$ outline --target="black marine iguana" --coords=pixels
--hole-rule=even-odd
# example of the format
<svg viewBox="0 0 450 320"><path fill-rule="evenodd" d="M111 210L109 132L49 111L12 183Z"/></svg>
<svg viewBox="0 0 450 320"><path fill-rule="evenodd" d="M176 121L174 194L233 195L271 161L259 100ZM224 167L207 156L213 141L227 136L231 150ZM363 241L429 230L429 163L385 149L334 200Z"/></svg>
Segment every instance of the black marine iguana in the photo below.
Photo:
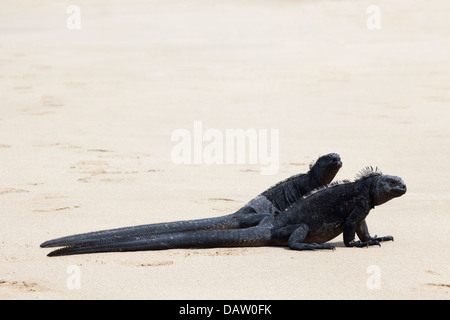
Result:
<svg viewBox="0 0 450 320"><path fill-rule="evenodd" d="M406 193L406 185L400 177L384 175L378 170L367 166L356 178L354 182L347 181L320 188L303 197L281 212L277 212L273 215L268 215L256 226L247 228L224 230L204 230L158 234L105 239L101 242L87 243L65 247L51 252L48 256L55 256L88 253L121 251L156 250L178 248L198 248L277 245L287 245L292 250L335 249L332 245L325 243L343 232L344 246L351 247L362 247L374 245L380 245L380 241L394 240L392 236L378 237L370 237L365 220L371 209ZM355 241L355 234L359 237L360 241Z"/></svg>
<svg viewBox="0 0 450 320"><path fill-rule="evenodd" d="M253 199L235 213L219 217L184 221L152 224L105 230L69 236L47 241L41 244L41 247L49 247L73 245L96 241L100 241L105 238L139 236L165 233L200 230L244 228L257 225L267 214L273 214L274 212L283 211L304 195L321 186L327 185L332 181L342 165L339 154L331 153L320 157L316 161L311 163L308 173L302 174L297 174L278 183L265 191Z"/></svg>

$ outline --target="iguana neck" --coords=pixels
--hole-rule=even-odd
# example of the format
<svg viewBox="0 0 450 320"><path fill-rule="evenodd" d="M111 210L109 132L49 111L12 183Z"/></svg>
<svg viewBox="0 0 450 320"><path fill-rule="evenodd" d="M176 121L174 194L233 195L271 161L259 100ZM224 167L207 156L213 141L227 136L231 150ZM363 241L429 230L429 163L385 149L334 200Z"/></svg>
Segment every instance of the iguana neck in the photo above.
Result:
<svg viewBox="0 0 450 320"><path fill-rule="evenodd" d="M369 202L372 210L376 208L374 207L380 204L381 204L377 193L376 182L372 182L370 186L369 187Z"/></svg>
<svg viewBox="0 0 450 320"><path fill-rule="evenodd" d="M326 183L322 177L318 174L318 169L314 167L309 173L309 185L314 189L324 185L326 185Z"/></svg>

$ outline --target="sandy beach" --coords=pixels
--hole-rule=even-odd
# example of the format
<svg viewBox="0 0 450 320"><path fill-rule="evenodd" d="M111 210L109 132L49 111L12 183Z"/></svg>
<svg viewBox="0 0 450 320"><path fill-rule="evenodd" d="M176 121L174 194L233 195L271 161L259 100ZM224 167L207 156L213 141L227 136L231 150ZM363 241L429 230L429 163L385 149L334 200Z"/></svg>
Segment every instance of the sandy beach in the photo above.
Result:
<svg viewBox="0 0 450 320"><path fill-rule="evenodd" d="M0 6L0 299L449 299L450 286L450 107L450 2L416 0L397 2L385 0L249 1L91 1L79 0L74 3L63 1L44 2L14 1ZM51 250L38 247L44 241L65 235L125 226L217 216L232 213L273 184L292 175L307 171L310 162L329 152L339 153L344 163L335 180L353 179L360 169L370 165L379 167L384 173L402 177L409 190L404 196L373 209L367 219L372 235L393 235L396 241L364 249L344 247L341 235L331 241L337 250L306 252L274 247L167 250L46 257ZM200 122L204 131L225 134L229 128L279 133L276 171L261 175L262 157L255 162L208 163L207 159L177 164L173 157L173 134L178 128L190 133L195 144L195 127Z"/></svg>

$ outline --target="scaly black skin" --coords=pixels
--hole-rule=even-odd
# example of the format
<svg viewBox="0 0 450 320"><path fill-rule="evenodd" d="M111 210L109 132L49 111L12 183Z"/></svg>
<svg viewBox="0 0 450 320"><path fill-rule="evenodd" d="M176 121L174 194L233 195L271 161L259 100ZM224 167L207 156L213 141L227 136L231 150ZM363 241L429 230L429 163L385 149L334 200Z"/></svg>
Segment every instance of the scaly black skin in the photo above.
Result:
<svg viewBox="0 0 450 320"><path fill-rule="evenodd" d="M406 186L401 178L388 175L382 175L379 171L367 170L358 177L356 181L333 184L327 187L320 188L301 198L284 211L271 215L267 215L257 226L246 228L226 230L204 230L114 238L107 238L100 242L87 243L65 247L51 252L48 256L55 256L87 253L123 251L156 250L178 248L200 248L221 247L286 245L293 250L335 249L333 245L325 243L343 232L344 244L348 247L363 247L375 245L380 245L380 241L394 240L392 236L378 237L370 237L365 220L371 209L401 195L406 192ZM359 237L360 241L355 241L355 235Z"/></svg>
<svg viewBox="0 0 450 320"><path fill-rule="evenodd" d="M94 241L101 241L106 238L116 238L187 231L221 229L227 229L244 228L257 225L266 215L270 215L277 211L282 211L306 194L318 187L329 184L334 178L341 167L342 163L339 155L335 153L331 153L320 157L315 162L310 164L310 170L304 174L298 174L278 183L265 191L250 201L243 207L233 214L212 218L183 221L136 226L92 232L88 233L69 236L47 241L41 244L41 247L48 247L72 245L86 243L90 243Z"/></svg>

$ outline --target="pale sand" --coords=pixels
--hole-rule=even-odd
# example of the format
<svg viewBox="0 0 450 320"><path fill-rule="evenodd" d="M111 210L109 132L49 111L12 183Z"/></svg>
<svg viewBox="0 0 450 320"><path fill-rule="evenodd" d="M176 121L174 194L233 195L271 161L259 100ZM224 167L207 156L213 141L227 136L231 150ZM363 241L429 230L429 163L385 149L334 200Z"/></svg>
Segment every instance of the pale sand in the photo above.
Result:
<svg viewBox="0 0 450 320"><path fill-rule="evenodd" d="M81 31L69 31L66 27L68 1L37 6L34 1L11 1L0 9L0 226L0 299L89 299L181 299L449 299L450 118L450 1L434 1L432 6L426 1L225 1L214 4L198 1L116 1L112 4L106 0L94 5L91 1L76 1L81 9ZM297 252L275 247L187 250L98 254L47 258L48 249L39 248L40 242L63 235L129 225L216 216L230 213L275 182L307 169L308 163L320 154L338 151L345 163L336 179L352 179L364 165L378 166L386 173L402 176L408 187L407 194L372 211L367 220L372 234L395 236L395 241L366 249L344 248L341 236L332 241L337 247L336 251ZM175 165L171 160L171 134L177 127L192 130L195 119L222 132L229 128L280 129L280 168L277 175L260 176L259 165ZM366 27L367 7L373 3L381 8L381 30L371 31ZM68 289L70 265L80 266L80 289ZM379 271L380 288L370 289L367 284L372 268Z"/></svg>

